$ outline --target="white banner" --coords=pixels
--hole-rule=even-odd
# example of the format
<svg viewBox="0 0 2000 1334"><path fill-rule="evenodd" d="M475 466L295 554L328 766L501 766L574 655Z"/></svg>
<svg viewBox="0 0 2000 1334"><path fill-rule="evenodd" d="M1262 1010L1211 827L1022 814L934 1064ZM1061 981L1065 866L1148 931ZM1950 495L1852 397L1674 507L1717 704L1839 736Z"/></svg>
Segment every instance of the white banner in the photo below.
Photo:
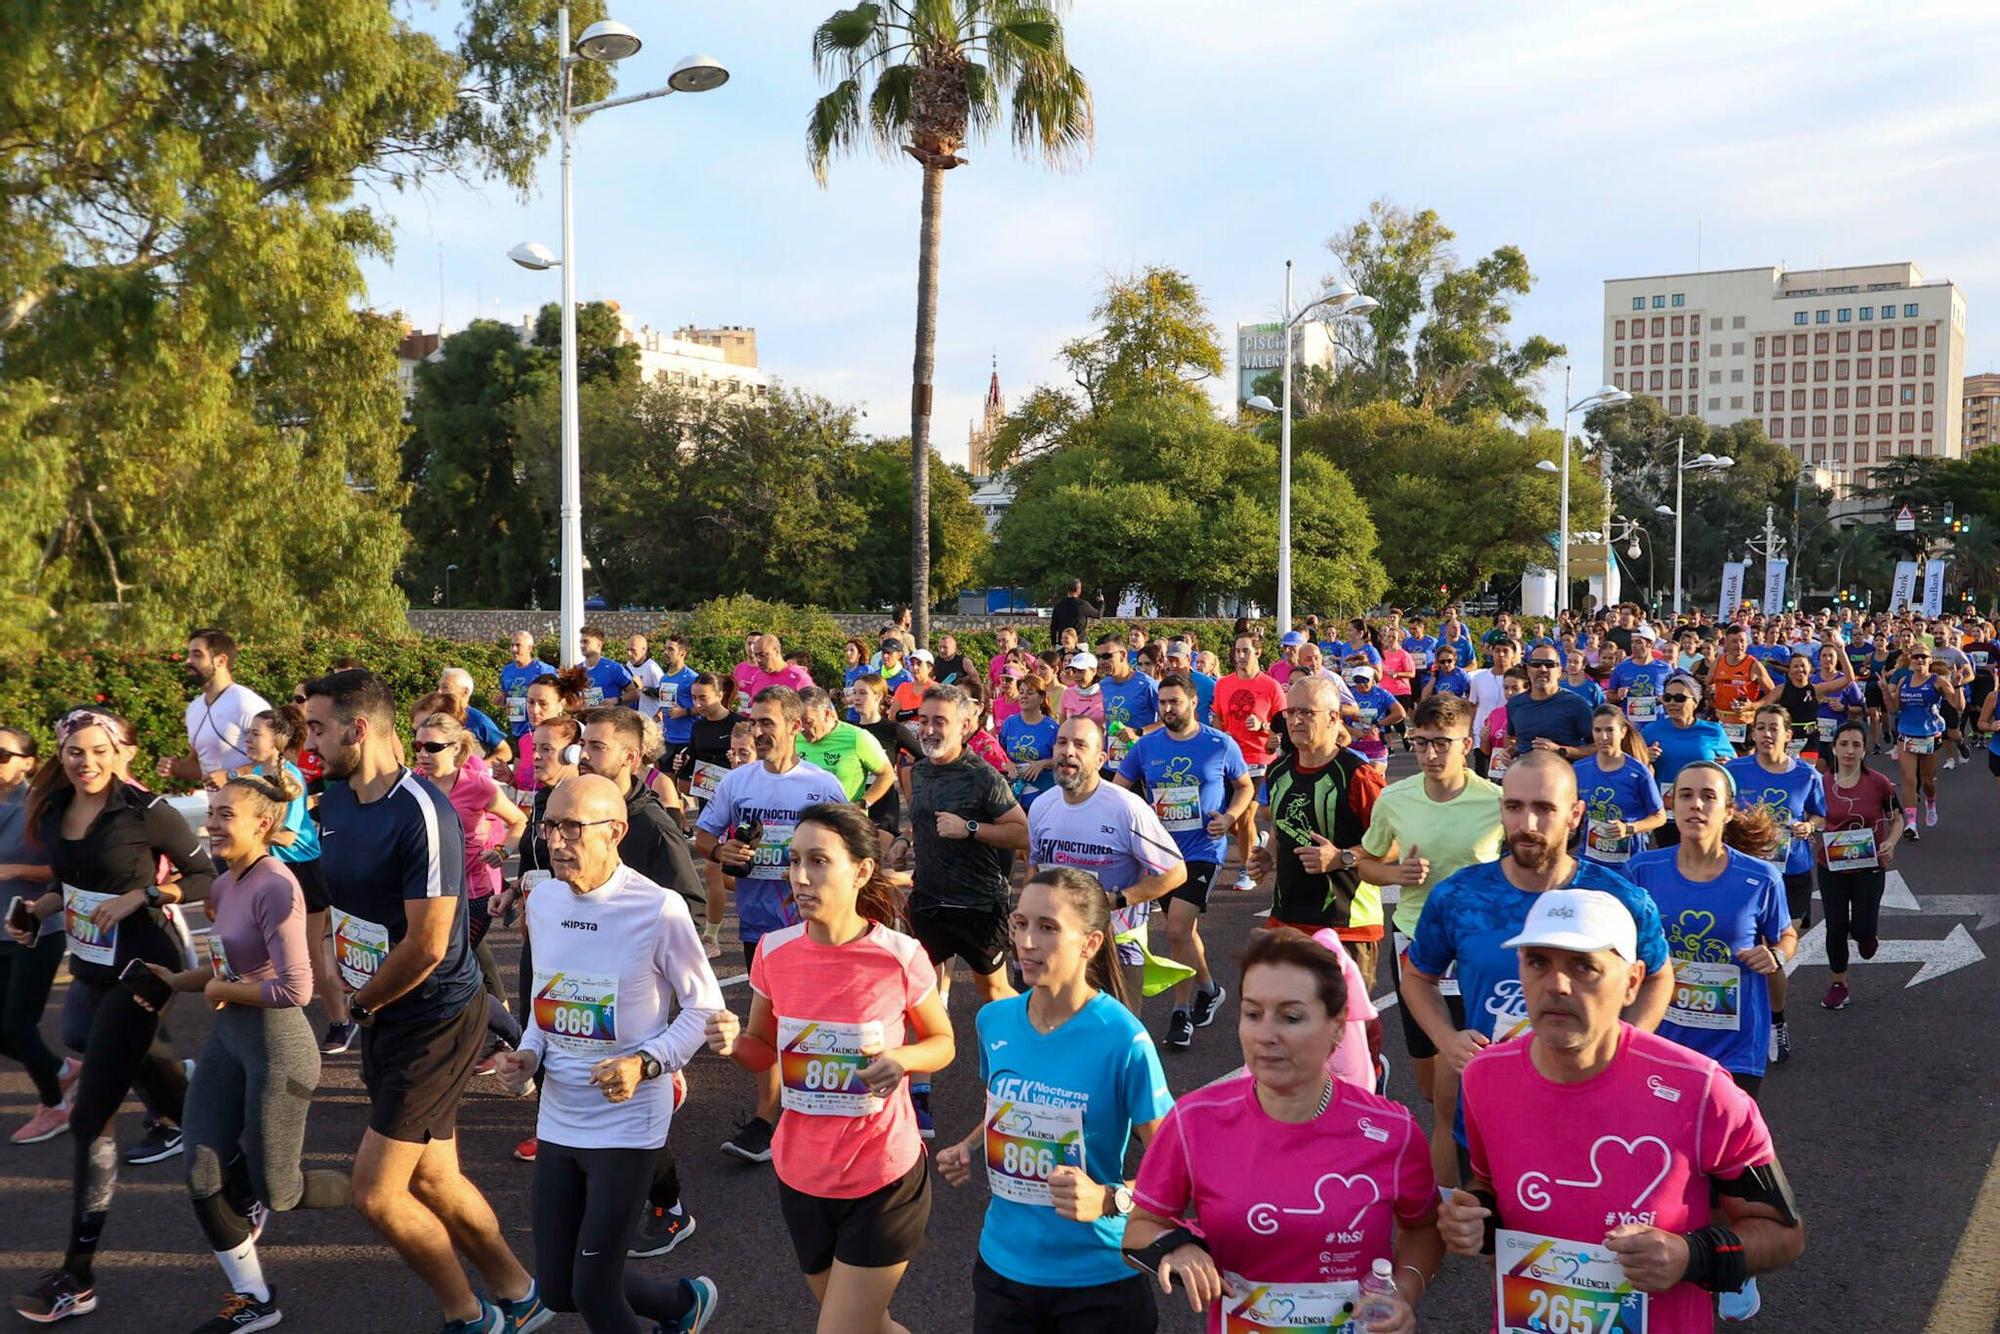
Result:
<svg viewBox="0 0 2000 1334"><path fill-rule="evenodd" d="M1743 603L1746 572L1746 562L1726 562L1723 568L1719 604L1718 618L1725 622L1732 621Z"/></svg>
<svg viewBox="0 0 2000 1334"><path fill-rule="evenodd" d="M1941 560L1929 560L1926 566L1923 593L1923 615L1934 619L1942 614L1944 591L1945 561Z"/></svg>
<svg viewBox="0 0 2000 1334"><path fill-rule="evenodd" d="M1788 560L1781 558L1766 559L1764 588L1761 609L1766 615L1781 612L1785 609L1785 588L1788 569Z"/></svg>
<svg viewBox="0 0 2000 1334"><path fill-rule="evenodd" d="M1888 609L1892 613L1913 605L1916 591L1917 565L1915 561L1899 561L1896 567Z"/></svg>

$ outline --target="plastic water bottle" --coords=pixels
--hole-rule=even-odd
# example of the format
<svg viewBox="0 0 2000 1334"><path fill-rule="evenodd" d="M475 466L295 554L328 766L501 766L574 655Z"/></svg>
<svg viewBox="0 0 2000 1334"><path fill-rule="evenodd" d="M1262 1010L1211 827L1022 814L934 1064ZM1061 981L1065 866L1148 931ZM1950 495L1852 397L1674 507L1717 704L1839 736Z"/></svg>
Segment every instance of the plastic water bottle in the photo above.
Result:
<svg viewBox="0 0 2000 1334"><path fill-rule="evenodd" d="M1360 1286L1361 1298L1356 1314L1356 1323L1362 1331L1373 1331L1383 1326L1394 1315L1399 1295L1393 1277L1393 1265L1389 1258L1378 1258L1373 1261L1370 1275L1362 1280Z"/></svg>

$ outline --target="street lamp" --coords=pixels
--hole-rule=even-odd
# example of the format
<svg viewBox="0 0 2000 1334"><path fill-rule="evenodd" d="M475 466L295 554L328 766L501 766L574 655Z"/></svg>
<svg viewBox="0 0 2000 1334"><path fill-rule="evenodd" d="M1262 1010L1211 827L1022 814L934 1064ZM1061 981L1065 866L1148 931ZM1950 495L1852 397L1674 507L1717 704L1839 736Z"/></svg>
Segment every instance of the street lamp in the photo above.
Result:
<svg viewBox="0 0 2000 1334"><path fill-rule="evenodd" d="M567 668L578 660L583 603L577 341L575 311L572 161L574 119L598 111L667 96L675 92L696 93L718 88L729 79L729 71L713 58L698 54L679 61L664 87L572 106L572 73L579 62L613 63L639 52L643 42L629 26L608 18L589 25L571 47L568 4L558 8L557 39L560 56L559 124L561 148L561 254L533 241L509 249L508 259L532 272L561 268L561 480L559 581L560 664Z"/></svg>
<svg viewBox="0 0 2000 1334"><path fill-rule="evenodd" d="M1286 260L1283 335L1284 339L1281 405L1273 405L1267 395L1258 395L1246 400L1246 405L1265 412L1279 411L1281 415L1277 597L1276 617L1281 635L1292 628L1291 440L1291 392L1293 365L1293 330L1315 311L1326 308L1331 317L1359 316L1378 308L1378 301L1346 284L1333 286L1294 312L1292 305L1292 260Z"/></svg>
<svg viewBox="0 0 2000 1334"><path fill-rule="evenodd" d="M448 610L452 606L451 591L451 575L460 568L458 564L452 563L445 566L445 605Z"/></svg>
<svg viewBox="0 0 2000 1334"><path fill-rule="evenodd" d="M1674 570L1674 614L1677 621L1682 612L1683 576L1684 480L1688 472L1725 470L1734 466L1735 460L1729 456L1718 456L1706 451L1690 460L1684 456L1684 435L1676 438L1676 479L1675 502L1671 509L1663 504L1656 507L1656 513L1675 517Z"/></svg>
<svg viewBox="0 0 2000 1334"><path fill-rule="evenodd" d="M1564 398L1566 402L1563 418L1560 465L1553 465L1545 460L1536 465L1540 470L1560 473L1559 531L1556 610L1558 620L1568 608L1569 590L1569 568L1570 452L1568 444L1568 428L1571 415L1576 411L1629 402L1633 396L1628 392L1607 384L1579 400L1568 402L1572 387L1570 370L1566 365ZM1608 571L1606 591L1608 595Z"/></svg>

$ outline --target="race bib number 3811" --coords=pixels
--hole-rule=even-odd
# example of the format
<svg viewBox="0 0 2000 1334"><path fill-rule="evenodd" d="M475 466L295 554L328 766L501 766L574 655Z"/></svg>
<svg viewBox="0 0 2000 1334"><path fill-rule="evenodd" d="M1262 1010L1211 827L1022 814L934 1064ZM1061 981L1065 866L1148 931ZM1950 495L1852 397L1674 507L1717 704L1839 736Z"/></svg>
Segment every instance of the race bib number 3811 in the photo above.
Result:
<svg viewBox="0 0 2000 1334"><path fill-rule="evenodd" d="M1499 1334L1646 1334L1647 1296L1633 1289L1616 1257L1602 1247L1504 1229L1497 1232L1495 1258Z"/></svg>

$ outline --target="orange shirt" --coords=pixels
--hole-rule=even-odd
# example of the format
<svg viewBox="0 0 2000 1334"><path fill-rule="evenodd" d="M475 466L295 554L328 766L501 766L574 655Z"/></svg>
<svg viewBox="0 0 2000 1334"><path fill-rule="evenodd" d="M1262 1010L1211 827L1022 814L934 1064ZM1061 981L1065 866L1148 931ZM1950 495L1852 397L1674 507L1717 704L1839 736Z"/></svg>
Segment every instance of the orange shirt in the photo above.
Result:
<svg viewBox="0 0 2000 1334"><path fill-rule="evenodd" d="M1746 653L1740 663L1732 666L1725 655L1717 657L1710 669L1710 679L1715 709L1718 714L1733 713L1755 702L1761 697L1757 686L1757 660Z"/></svg>

